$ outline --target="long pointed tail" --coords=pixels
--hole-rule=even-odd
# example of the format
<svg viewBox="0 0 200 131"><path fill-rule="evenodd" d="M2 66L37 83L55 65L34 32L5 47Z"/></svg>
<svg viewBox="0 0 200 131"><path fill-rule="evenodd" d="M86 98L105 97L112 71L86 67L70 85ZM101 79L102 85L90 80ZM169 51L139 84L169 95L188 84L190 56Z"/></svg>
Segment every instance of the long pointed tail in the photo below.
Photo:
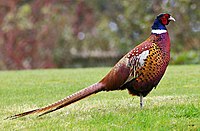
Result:
<svg viewBox="0 0 200 131"><path fill-rule="evenodd" d="M94 84L88 87L73 94L64 98L64 99L58 101L52 104L42 108L40 108L33 110L18 114L5 118L7 119L14 119L25 116L30 114L41 113L43 113L38 116L41 116L57 110L73 103L86 97L101 91L103 90L104 86L102 83L98 83Z"/></svg>

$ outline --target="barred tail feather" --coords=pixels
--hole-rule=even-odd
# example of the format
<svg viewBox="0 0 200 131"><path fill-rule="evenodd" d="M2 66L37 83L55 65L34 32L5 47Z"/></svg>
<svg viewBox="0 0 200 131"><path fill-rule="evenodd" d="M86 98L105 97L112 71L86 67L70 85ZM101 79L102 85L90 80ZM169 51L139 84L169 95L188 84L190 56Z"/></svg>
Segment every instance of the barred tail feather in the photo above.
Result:
<svg viewBox="0 0 200 131"><path fill-rule="evenodd" d="M5 118L8 119L14 119L25 116L30 114L41 113L43 113L38 116L41 116L57 110L62 108L73 103L82 99L86 97L101 91L103 90L104 86L102 83L96 83L92 85L71 95L66 97L65 98L54 103L45 107L41 108L40 108L33 110L18 114Z"/></svg>

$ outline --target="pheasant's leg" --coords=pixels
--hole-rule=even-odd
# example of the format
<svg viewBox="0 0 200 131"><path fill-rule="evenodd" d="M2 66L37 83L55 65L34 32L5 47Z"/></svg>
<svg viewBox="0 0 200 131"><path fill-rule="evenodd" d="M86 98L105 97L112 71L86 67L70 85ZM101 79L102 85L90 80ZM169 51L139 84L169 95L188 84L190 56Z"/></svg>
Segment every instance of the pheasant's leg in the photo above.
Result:
<svg viewBox="0 0 200 131"><path fill-rule="evenodd" d="M140 95L140 107L142 110L143 106L143 97L141 93Z"/></svg>

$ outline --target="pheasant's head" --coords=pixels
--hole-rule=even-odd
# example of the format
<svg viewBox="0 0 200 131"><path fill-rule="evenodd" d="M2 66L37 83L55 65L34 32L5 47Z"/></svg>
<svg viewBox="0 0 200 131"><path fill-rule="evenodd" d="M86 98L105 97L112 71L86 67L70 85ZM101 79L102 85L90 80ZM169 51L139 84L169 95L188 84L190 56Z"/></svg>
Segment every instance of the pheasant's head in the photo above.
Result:
<svg viewBox="0 0 200 131"><path fill-rule="evenodd" d="M161 13L163 14L159 14L156 18L152 27L152 29L160 30L164 30L162 29L166 30L165 24L166 25L168 25L170 21L175 21L175 20L171 15L166 13Z"/></svg>
<svg viewBox="0 0 200 131"><path fill-rule="evenodd" d="M169 14L161 14L157 16L157 19L164 25L168 25L170 21L175 21L175 19Z"/></svg>

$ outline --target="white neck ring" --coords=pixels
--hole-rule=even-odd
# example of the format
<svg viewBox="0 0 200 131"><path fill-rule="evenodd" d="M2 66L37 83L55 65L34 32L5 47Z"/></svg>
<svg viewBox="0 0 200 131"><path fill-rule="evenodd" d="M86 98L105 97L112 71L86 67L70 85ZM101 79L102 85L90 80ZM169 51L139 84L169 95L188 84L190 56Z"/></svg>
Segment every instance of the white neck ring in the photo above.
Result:
<svg viewBox="0 0 200 131"><path fill-rule="evenodd" d="M158 34L166 33L168 31L166 30L152 30L151 33Z"/></svg>

